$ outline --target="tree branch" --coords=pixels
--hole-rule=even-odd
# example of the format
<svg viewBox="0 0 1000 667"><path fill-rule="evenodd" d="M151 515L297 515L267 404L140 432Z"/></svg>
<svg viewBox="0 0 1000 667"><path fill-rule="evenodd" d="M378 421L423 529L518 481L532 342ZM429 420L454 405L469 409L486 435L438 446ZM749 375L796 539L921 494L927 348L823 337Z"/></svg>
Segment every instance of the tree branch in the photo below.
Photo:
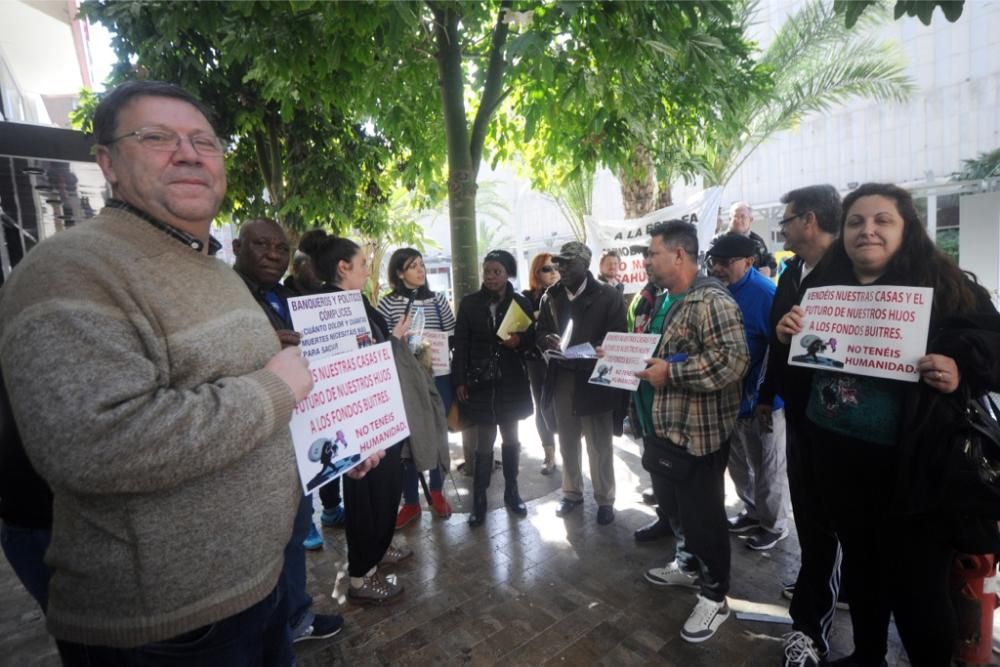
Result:
<svg viewBox="0 0 1000 667"><path fill-rule="evenodd" d="M502 87L506 64L504 56L504 48L509 31L509 25L503 21L504 15L512 6L512 0L502 0L494 29L484 87L480 105L474 120L470 137L469 147L472 158L474 172L477 174L482 155L482 150L490 120L494 112L503 98Z"/></svg>

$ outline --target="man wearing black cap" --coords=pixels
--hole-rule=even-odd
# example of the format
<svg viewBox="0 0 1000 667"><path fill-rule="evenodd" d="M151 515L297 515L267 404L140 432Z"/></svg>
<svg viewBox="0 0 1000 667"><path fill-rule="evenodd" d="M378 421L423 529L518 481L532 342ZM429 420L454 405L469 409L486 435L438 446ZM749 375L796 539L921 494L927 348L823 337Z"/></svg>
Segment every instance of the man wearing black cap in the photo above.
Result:
<svg viewBox="0 0 1000 667"><path fill-rule="evenodd" d="M776 395L773 399L770 425L754 417L760 382L766 363L770 328L769 318L776 286L753 267L756 248L752 240L739 234L729 233L719 237L707 252L707 263L710 274L727 284L742 313L750 356L750 370L744 379L739 414L732 436L728 467L738 495L744 504L744 511L729 520L729 531L735 533L748 533L747 546L755 550L768 550L787 536L788 495L785 462L785 422L781 398Z"/></svg>
<svg viewBox="0 0 1000 667"><path fill-rule="evenodd" d="M612 437L615 430L615 407L624 406L624 393L620 390L587 383L597 359L555 359L548 364L542 404L553 401L561 454L564 462L563 485L564 497L556 514L565 516L584 503L581 458L581 437L585 437L595 500L598 505L597 522L605 526L614 520L615 483L613 465ZM559 254L553 257L561 276L560 281L550 287L541 300L537 329L538 345L543 351L558 348L571 323L568 346L588 343L597 348L609 331L626 332L626 311L623 299L614 287L596 280L588 268L592 258L591 251L582 243L574 241L563 245ZM624 417L624 409L619 409L620 417Z"/></svg>

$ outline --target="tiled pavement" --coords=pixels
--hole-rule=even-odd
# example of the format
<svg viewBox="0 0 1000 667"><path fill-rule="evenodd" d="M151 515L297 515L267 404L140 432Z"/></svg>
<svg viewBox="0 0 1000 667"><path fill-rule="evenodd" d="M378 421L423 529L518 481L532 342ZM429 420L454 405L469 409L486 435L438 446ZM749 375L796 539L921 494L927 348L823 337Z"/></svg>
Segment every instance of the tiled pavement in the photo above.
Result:
<svg viewBox="0 0 1000 667"><path fill-rule="evenodd" d="M357 608L346 603L346 561L342 531L325 528L325 550L309 554L310 586L318 613L344 613L348 627L335 639L296 644L298 663L305 666L341 664L610 665L648 664L689 666L780 665L781 635L791 629L787 625L743 621L731 616L712 640L694 646L683 641L678 633L695 600L693 591L654 588L642 579L643 570L669 560L673 540L636 546L631 531L651 520L654 510L642 504L640 492L644 485L637 446L627 438L616 439L617 520L609 526L598 526L592 501L565 520L555 517L559 491L529 502L529 517L520 521L502 509L491 512L484 527L471 532L460 513L445 522L427 513L396 536L416 549L416 555L394 568L407 590L399 604L377 608ZM15 579L5 560L0 562L0 665L56 665L59 661L34 604ZM733 584L729 597L734 608L757 602L756 611L785 611L786 603L780 596L780 582L791 579L797 568L798 545L794 534L767 553L754 552L732 537ZM851 648L848 614L840 612L835 623L834 654L842 654ZM537 475L540 448L527 436L521 475ZM888 665L909 665L893 632ZM522 435L528 436L530 422L522 423Z"/></svg>

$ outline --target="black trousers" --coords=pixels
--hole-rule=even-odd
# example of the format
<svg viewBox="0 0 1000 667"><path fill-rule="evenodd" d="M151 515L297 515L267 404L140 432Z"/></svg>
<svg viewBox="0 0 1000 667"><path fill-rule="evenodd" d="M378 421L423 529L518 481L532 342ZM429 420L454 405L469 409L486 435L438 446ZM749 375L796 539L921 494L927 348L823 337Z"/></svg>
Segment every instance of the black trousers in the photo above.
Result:
<svg viewBox="0 0 1000 667"><path fill-rule="evenodd" d="M856 665L881 665L886 652L890 614L894 617L899 634L910 661L916 667L949 665L957 634L957 625L949 594L949 575L954 552L951 543L952 528L944 516L905 517L891 514L889 502L896 479L895 449L840 436L807 422L806 435L815 446L816 464L826 471L820 490L843 548L845 573L850 580L850 603Z"/></svg>
<svg viewBox="0 0 1000 667"><path fill-rule="evenodd" d="M730 586L730 543L725 505L724 475L728 461L729 441L714 453L696 458L691 472L683 479L673 479L658 473L651 473L653 488L659 507L658 511L666 514L676 537L675 557L682 569L699 574L701 594L708 599L718 602L724 600Z"/></svg>
<svg viewBox="0 0 1000 667"><path fill-rule="evenodd" d="M324 510L332 510L342 503L341 486L341 480L338 479L323 486L319 489L319 494Z"/></svg>
<svg viewBox="0 0 1000 667"><path fill-rule="evenodd" d="M481 424L477 425L476 446L476 453L481 456L493 456L496 435L499 428L502 446L518 445L518 420L512 420L510 421L504 421L497 424Z"/></svg>
<svg viewBox="0 0 1000 667"><path fill-rule="evenodd" d="M343 476L343 492L346 515L345 531L348 550L348 568L350 577L361 577L381 561L393 538L397 513L402 491L401 442L386 450L386 456L377 467L370 471L360 481Z"/></svg>
<svg viewBox="0 0 1000 667"><path fill-rule="evenodd" d="M833 520L827 511L820 491L821 485L830 473L822 468L815 446L805 435L802 418L794 419L786 414L786 436L787 472L792 509L801 551L801 564L790 609L794 629L808 635L824 655L829 651L829 636L836 609L841 580L842 549L834 529Z"/></svg>

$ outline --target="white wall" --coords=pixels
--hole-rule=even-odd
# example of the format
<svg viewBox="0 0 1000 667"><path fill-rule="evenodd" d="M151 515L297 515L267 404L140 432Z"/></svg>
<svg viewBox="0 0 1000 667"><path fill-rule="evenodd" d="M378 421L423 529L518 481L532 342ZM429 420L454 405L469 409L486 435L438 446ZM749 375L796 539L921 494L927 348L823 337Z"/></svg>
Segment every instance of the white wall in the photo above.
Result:
<svg viewBox="0 0 1000 667"><path fill-rule="evenodd" d="M1000 145L1000 4L997 0L966 1L962 17L952 25L937 11L929 28L915 18L905 17L886 26L882 35L898 39L908 59L908 72L919 88L908 103L880 105L858 99L828 114L809 117L797 128L777 134L749 158L727 186L724 201L746 200L757 203L774 202L786 191L813 183L830 183L839 189L847 189L849 184L876 180L903 183L925 179L928 171L940 176L959 170L961 162ZM757 37L765 43L798 1L774 0L763 3Z"/></svg>

